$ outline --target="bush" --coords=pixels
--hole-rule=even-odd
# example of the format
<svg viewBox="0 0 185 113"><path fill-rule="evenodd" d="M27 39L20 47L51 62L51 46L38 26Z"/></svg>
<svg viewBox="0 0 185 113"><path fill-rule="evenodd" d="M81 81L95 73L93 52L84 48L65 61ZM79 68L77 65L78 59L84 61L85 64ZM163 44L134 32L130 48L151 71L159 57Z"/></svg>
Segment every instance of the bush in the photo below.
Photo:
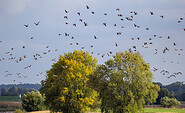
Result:
<svg viewBox="0 0 185 113"><path fill-rule="evenodd" d="M179 107L180 105L180 103L177 99L173 98L164 97L162 98L161 99L160 103L162 107L168 107L166 108L175 107Z"/></svg>
<svg viewBox="0 0 185 113"><path fill-rule="evenodd" d="M23 109L23 111L19 109L16 109L14 113L26 113Z"/></svg>
<svg viewBox="0 0 185 113"><path fill-rule="evenodd" d="M44 110L45 109L44 102L44 97L42 97L42 95L38 92L31 91L33 92L28 92L26 96L25 94L22 99L22 105L23 109L24 109L29 112L32 111L37 111Z"/></svg>

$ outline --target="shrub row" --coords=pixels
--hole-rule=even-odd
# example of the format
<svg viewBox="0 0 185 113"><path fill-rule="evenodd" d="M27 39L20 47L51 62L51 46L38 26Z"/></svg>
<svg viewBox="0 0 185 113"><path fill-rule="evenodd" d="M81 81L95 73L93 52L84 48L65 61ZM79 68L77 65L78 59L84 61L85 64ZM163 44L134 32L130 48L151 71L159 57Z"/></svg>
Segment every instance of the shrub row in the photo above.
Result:
<svg viewBox="0 0 185 113"><path fill-rule="evenodd" d="M175 98L163 97L162 97L160 101L161 106L164 107L170 108L171 107L179 107L181 103L176 99Z"/></svg>

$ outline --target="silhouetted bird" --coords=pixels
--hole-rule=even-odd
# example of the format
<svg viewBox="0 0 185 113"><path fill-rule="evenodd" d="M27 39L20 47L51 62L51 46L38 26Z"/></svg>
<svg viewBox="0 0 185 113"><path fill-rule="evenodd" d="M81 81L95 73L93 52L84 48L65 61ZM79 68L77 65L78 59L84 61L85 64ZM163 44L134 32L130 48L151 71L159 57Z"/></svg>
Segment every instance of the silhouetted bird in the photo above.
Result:
<svg viewBox="0 0 185 113"><path fill-rule="evenodd" d="M171 75L167 78L169 78L173 77L171 76L176 77L175 75Z"/></svg>
<svg viewBox="0 0 185 113"><path fill-rule="evenodd" d="M94 39L97 39L96 35L95 37L94 35Z"/></svg>
<svg viewBox="0 0 185 113"><path fill-rule="evenodd" d="M117 32L117 35L121 35L122 32Z"/></svg>
<svg viewBox="0 0 185 113"><path fill-rule="evenodd" d="M66 19L68 19L68 17L66 16L63 17Z"/></svg>
<svg viewBox="0 0 185 113"><path fill-rule="evenodd" d="M65 9L65 13L68 13L67 9L66 11Z"/></svg>
<svg viewBox="0 0 185 113"><path fill-rule="evenodd" d="M36 24L34 25L38 26L40 22L38 22L33 24Z"/></svg>
<svg viewBox="0 0 185 113"><path fill-rule="evenodd" d="M119 44L115 43L116 46L119 46L117 45Z"/></svg>
<svg viewBox="0 0 185 113"><path fill-rule="evenodd" d="M80 17L80 12L78 12L77 13Z"/></svg>
<svg viewBox="0 0 185 113"><path fill-rule="evenodd" d="M115 10L119 11L121 9L118 8Z"/></svg>
<svg viewBox="0 0 185 113"><path fill-rule="evenodd" d="M28 27L28 24L23 25L26 27Z"/></svg>
<svg viewBox="0 0 185 113"><path fill-rule="evenodd" d="M137 12L134 11L134 15L137 15Z"/></svg>
<svg viewBox="0 0 185 113"><path fill-rule="evenodd" d="M84 22L84 26L88 26L86 22Z"/></svg>
<svg viewBox="0 0 185 113"><path fill-rule="evenodd" d="M82 22L82 19L79 19L80 22Z"/></svg>
<svg viewBox="0 0 185 113"><path fill-rule="evenodd" d="M85 6L87 7L85 8L90 9L88 5Z"/></svg>
<svg viewBox="0 0 185 113"><path fill-rule="evenodd" d="M154 15L154 13L152 12L149 13L152 15Z"/></svg>

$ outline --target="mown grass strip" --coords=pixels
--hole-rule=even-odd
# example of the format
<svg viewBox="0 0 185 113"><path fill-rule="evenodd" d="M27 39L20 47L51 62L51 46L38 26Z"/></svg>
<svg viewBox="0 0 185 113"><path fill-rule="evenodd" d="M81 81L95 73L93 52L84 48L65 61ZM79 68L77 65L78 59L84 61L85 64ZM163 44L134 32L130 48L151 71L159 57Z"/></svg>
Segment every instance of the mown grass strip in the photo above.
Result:
<svg viewBox="0 0 185 113"><path fill-rule="evenodd" d="M160 108L145 108L144 111L148 113L152 113L161 112L167 112L180 113L185 113L185 109L174 109Z"/></svg>

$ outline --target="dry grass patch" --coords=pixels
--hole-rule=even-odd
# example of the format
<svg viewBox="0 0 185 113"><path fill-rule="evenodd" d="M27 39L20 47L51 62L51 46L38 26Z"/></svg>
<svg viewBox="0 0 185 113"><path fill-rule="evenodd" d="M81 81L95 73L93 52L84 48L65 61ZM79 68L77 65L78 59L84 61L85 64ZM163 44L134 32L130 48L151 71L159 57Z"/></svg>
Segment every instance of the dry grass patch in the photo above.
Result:
<svg viewBox="0 0 185 113"><path fill-rule="evenodd" d="M50 113L50 111L48 110L46 111L40 111L28 112L31 113Z"/></svg>

